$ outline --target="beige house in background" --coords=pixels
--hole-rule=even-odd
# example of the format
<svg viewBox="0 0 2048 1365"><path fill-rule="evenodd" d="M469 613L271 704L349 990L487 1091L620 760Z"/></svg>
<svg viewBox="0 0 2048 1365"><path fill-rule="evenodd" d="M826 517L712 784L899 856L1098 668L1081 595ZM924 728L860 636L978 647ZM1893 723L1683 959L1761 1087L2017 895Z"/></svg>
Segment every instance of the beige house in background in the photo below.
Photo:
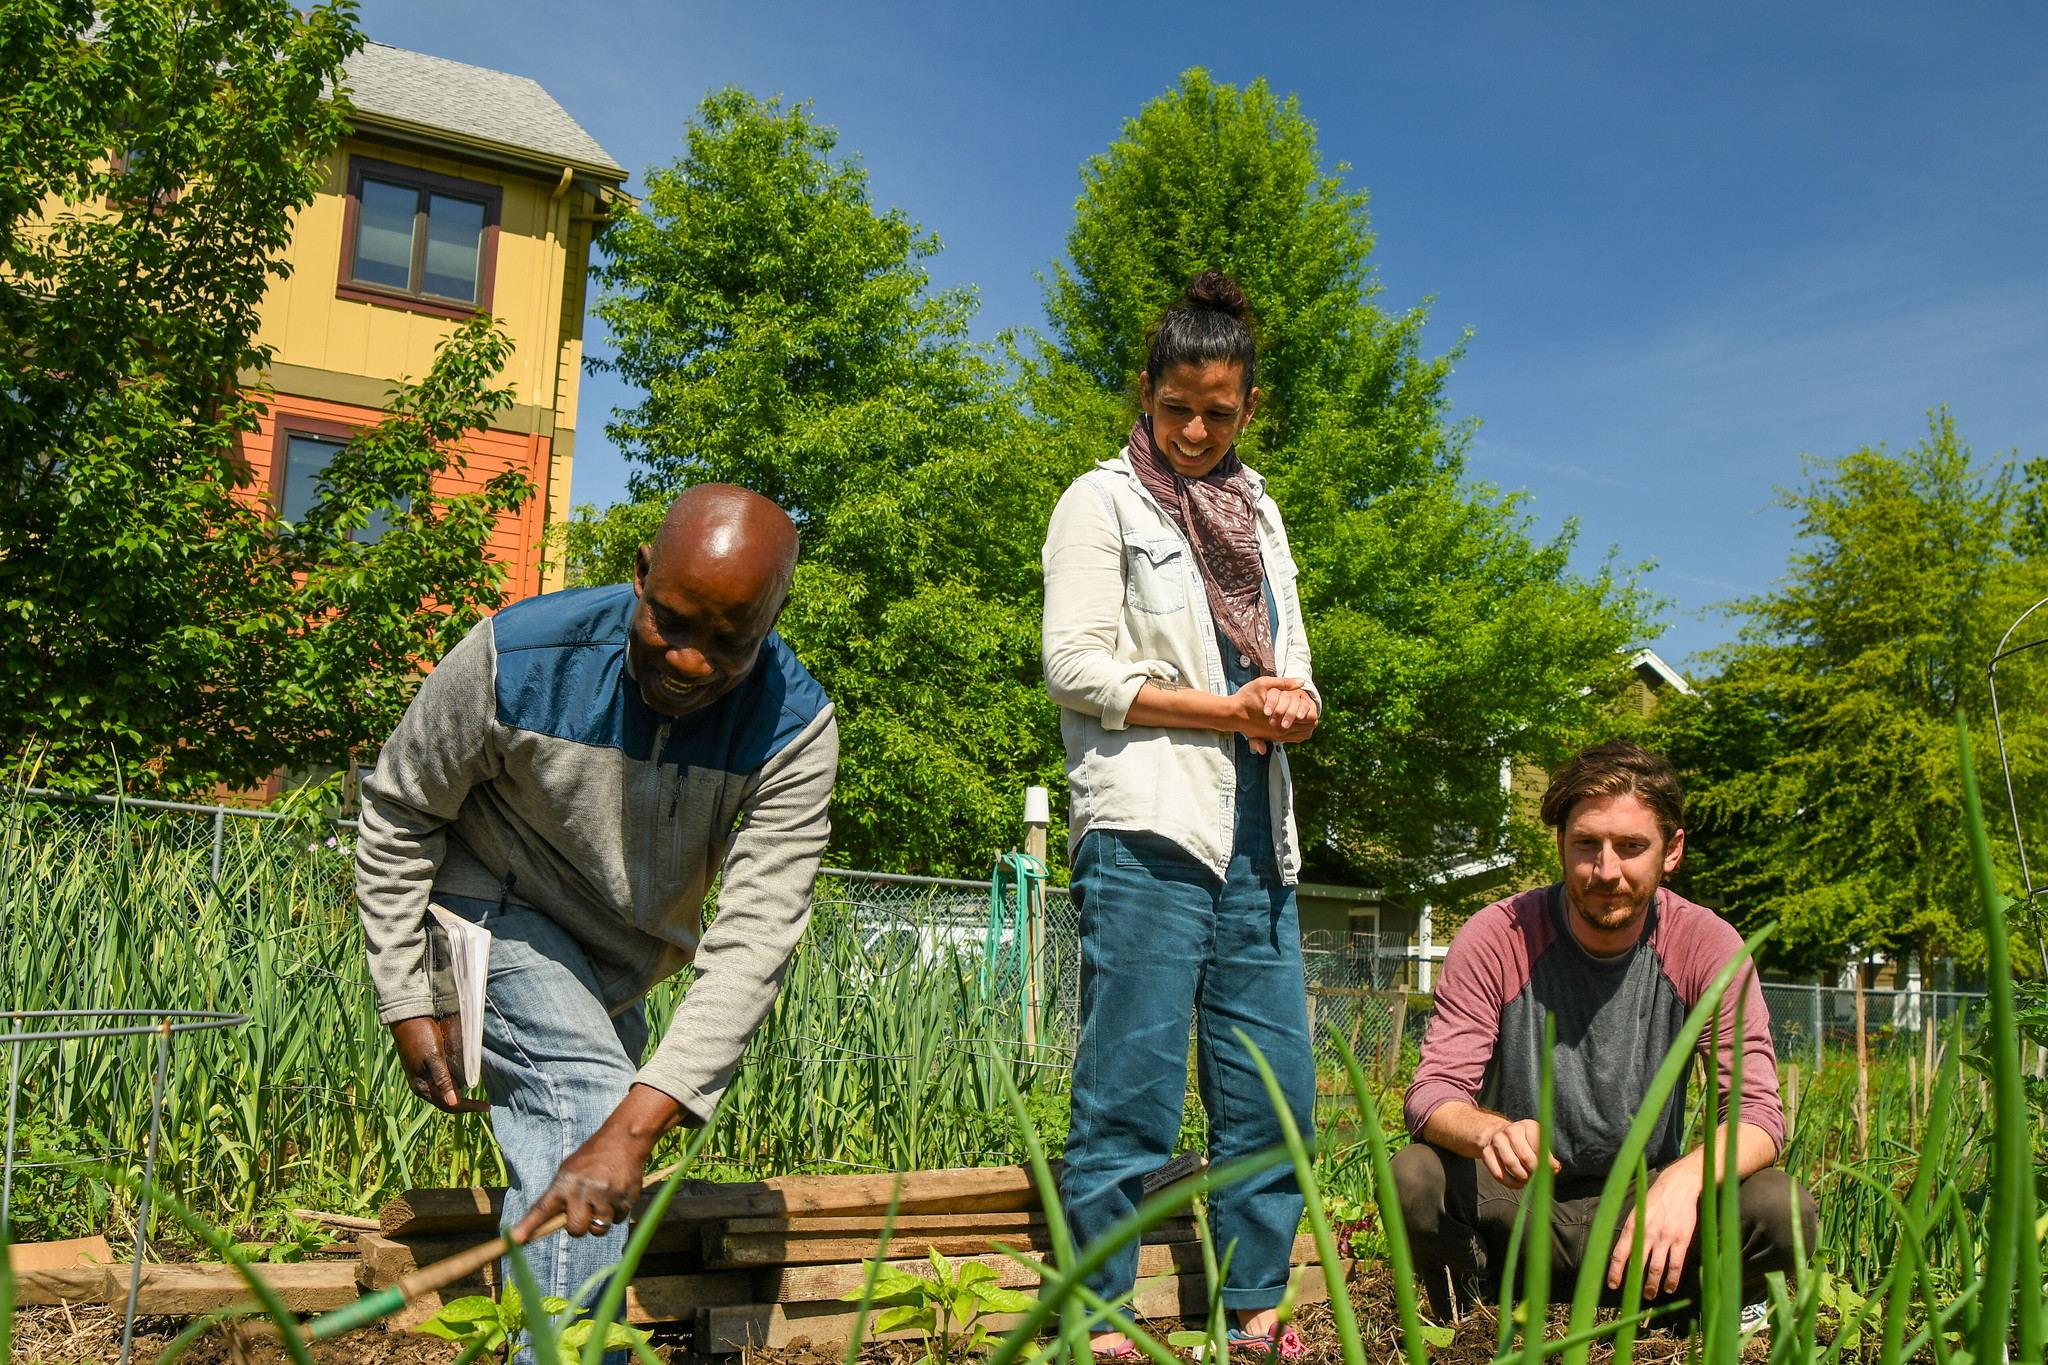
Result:
<svg viewBox="0 0 2048 1365"><path fill-rule="evenodd" d="M264 299L257 341L274 349L270 369L242 377L275 393L261 430L245 438L241 450L285 518L293 521L312 503L318 472L355 431L380 421L394 382L427 374L437 345L463 320L483 312L501 319L516 348L499 380L515 389L515 405L466 441L469 468L449 475L450 491L474 488L508 467L524 469L542 494L499 526L491 551L507 568L510 601L562 586L562 566L543 563L543 528L568 519L590 247L628 174L540 85L530 79L372 42L346 64L354 132L339 145L315 202L300 215L287 256L293 269Z"/></svg>
<svg viewBox="0 0 2048 1365"><path fill-rule="evenodd" d="M1407 963L1405 979L1427 991L1435 968L1448 950L1448 935L1437 933L1428 905L1412 894L1390 901L1380 889L1302 883L1297 889L1300 925L1306 942L1333 949L1351 933L1375 934L1379 952ZM1623 665L1630 677L1614 706L1620 714L1646 718L1669 695L1695 695L1690 683L1651 649L1632 651ZM1527 887L1511 885L1506 879L1511 860L1500 856L1473 860L1447 869L1437 877L1437 885L1468 890L1489 886L1491 895L1503 896ZM1532 809L1540 803L1551 775L1537 766L1504 767L1501 780L1515 801Z"/></svg>

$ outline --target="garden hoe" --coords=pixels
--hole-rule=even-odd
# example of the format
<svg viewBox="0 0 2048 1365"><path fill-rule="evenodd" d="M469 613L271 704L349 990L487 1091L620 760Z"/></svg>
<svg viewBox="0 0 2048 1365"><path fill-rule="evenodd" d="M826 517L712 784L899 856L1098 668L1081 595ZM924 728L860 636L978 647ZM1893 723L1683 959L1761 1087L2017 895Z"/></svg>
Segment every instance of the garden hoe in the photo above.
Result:
<svg viewBox="0 0 2048 1365"><path fill-rule="evenodd" d="M380 1320L426 1294L437 1291L472 1274L505 1255L514 1244L509 1233L411 1273L392 1286L364 1296L343 1307L306 1322L300 1329L305 1340L326 1340ZM687 1163L678 1163L652 1173L643 1179L643 1193L658 1186ZM529 1240L536 1240L560 1231L566 1223L566 1214L558 1214L541 1224Z"/></svg>

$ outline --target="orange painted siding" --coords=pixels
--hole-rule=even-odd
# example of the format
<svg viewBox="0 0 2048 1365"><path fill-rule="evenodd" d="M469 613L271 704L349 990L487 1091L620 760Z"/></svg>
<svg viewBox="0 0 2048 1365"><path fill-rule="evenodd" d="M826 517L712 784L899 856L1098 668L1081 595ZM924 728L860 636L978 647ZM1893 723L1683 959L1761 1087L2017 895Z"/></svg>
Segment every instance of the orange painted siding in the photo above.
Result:
<svg viewBox="0 0 2048 1365"><path fill-rule="evenodd" d="M522 469L535 485L535 491L516 515L500 518L488 549L493 559L507 566L506 604L540 593L542 536L551 441L547 437L489 430L470 433L463 441L465 468L449 471L435 481L438 493L474 492L505 469ZM275 487L276 430L281 419L289 429L292 417L310 419L309 428L340 426L353 429L374 425L384 418L382 410L278 392L272 399L258 431L244 436L240 450L255 474L255 489L266 494Z"/></svg>

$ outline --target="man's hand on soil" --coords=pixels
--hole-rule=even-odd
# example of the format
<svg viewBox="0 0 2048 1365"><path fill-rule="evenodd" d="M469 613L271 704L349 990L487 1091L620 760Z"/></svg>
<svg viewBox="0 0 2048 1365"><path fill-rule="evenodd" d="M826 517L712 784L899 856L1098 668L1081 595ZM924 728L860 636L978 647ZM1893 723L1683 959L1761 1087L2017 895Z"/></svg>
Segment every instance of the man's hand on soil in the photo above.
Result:
<svg viewBox="0 0 2048 1365"><path fill-rule="evenodd" d="M513 1239L524 1244L547 1219L558 1213L566 1215L565 1228L572 1236L603 1235L629 1219L642 1191L647 1162L659 1137L679 1125L694 1122L673 1098L649 1086L636 1084L601 1128L562 1163L549 1187L512 1230Z"/></svg>
<svg viewBox="0 0 2048 1365"><path fill-rule="evenodd" d="M1534 1120L1504 1121L1481 1142L1479 1155L1493 1176L1503 1184L1514 1189L1522 1189L1536 1173L1540 1125ZM1553 1174L1561 1169L1560 1162L1552 1155L1550 1163Z"/></svg>
<svg viewBox="0 0 2048 1365"><path fill-rule="evenodd" d="M1702 1174L1696 1164L1683 1159L1669 1167L1653 1181L1645 1198L1624 1220L1618 1234L1607 1277L1608 1287L1616 1290L1622 1286L1630 1258L1636 1217L1644 1217L1644 1263L1643 1296L1648 1300L1677 1290L1697 1223Z"/></svg>
<svg viewBox="0 0 2048 1365"><path fill-rule="evenodd" d="M395 1022L391 1028L403 1070L414 1095L448 1113L489 1112L489 1101L462 1098L450 1057L460 1057L460 1019L454 1016L442 1021L422 1016Z"/></svg>

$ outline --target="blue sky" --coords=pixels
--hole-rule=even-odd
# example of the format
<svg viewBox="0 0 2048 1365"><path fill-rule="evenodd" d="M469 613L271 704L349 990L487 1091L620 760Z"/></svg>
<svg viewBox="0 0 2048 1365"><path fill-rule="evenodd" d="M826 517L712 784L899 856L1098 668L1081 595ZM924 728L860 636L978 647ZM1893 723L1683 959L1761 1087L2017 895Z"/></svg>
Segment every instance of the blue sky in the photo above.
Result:
<svg viewBox="0 0 2048 1365"><path fill-rule="evenodd" d="M362 22L374 39L537 78L627 167L673 160L688 115L706 90L728 83L809 101L867 163L876 202L901 207L946 243L933 278L980 288L982 334L1042 320L1037 273L1061 253L1084 158L1105 148L1124 120L1195 64L1234 84L1264 76L1318 124L1325 158L1370 192L1385 307L1430 302L1432 351L1473 333L1450 387L1458 415L1479 417L1471 474L1527 493L1540 531L1579 519L1578 567L1657 561L1648 583L1672 602L1658 649L1676 662L1729 636L1710 603L1769 587L1793 543L1772 488L1799 478L1798 457L1918 440L1929 408L1946 403L1980 456L2048 453L2048 6L2015 4L1383 5L602 4L364 0ZM601 505L622 495L627 467L601 437L605 415L634 395L606 375L584 386L573 498Z"/></svg>

